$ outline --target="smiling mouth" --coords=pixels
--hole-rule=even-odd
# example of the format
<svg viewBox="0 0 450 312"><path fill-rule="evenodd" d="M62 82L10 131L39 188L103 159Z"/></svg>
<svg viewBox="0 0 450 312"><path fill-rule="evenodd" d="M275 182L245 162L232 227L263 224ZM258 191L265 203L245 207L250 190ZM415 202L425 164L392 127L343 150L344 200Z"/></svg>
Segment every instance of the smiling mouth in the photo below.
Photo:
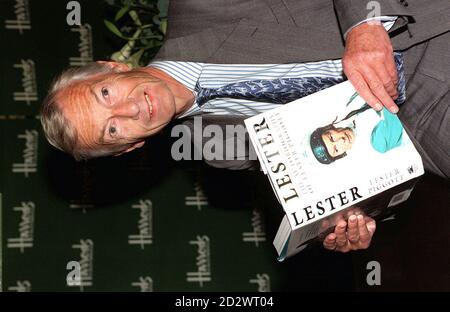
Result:
<svg viewBox="0 0 450 312"><path fill-rule="evenodd" d="M151 102L147 93L144 92L144 96L148 105L149 109L149 118L153 117L152 116L153 107Z"/></svg>

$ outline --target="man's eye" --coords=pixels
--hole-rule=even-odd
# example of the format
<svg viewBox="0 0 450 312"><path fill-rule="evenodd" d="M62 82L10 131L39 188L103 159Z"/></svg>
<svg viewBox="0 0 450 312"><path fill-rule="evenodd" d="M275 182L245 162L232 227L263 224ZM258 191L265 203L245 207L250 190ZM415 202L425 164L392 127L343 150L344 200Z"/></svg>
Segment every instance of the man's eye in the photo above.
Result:
<svg viewBox="0 0 450 312"><path fill-rule="evenodd" d="M101 90L102 95L103 97L107 97L109 96L109 92L107 88L103 87Z"/></svg>
<svg viewBox="0 0 450 312"><path fill-rule="evenodd" d="M109 129L109 134L113 137L117 134L117 130L115 126L110 126Z"/></svg>

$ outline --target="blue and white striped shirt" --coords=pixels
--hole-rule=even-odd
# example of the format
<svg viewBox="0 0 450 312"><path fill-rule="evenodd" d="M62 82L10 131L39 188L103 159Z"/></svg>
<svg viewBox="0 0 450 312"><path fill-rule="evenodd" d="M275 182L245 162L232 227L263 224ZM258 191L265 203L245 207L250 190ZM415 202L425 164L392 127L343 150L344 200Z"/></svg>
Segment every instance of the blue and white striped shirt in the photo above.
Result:
<svg viewBox="0 0 450 312"><path fill-rule="evenodd" d="M229 84L244 81L261 79L270 80L282 78L317 77L325 77L343 79L343 73L342 62L340 59L303 63L275 64L218 64L172 61L165 61L153 62L147 65L161 70L167 73L190 90L196 95L195 87L198 82L204 88L217 88ZM193 105L186 111L177 118L187 117L207 113L217 115L234 115L248 117L258 114L277 107L282 104L259 102L250 100L226 98L219 98L213 99L204 104L201 108L197 105L197 97ZM384 16L380 18L383 22L383 26L388 30L394 23L397 17L390 17Z"/></svg>
<svg viewBox="0 0 450 312"><path fill-rule="evenodd" d="M329 77L343 79L343 74L341 60L324 61L298 64L215 64L171 61L153 62L149 66L159 69L167 73L181 83L195 94L194 90L198 81L203 88L215 88L232 83L243 81L261 79L269 80L281 78L312 77ZM267 103L241 99L223 98L217 98L209 101L200 108L195 100L193 106L177 118L181 118L200 114L209 113L216 115L230 115L251 116L277 107L282 104Z"/></svg>

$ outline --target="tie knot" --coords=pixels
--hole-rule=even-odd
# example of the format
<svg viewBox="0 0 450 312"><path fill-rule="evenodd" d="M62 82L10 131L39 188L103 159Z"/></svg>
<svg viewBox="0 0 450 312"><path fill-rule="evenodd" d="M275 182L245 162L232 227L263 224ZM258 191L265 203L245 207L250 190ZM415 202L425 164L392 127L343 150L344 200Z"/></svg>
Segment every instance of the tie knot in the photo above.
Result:
<svg viewBox="0 0 450 312"><path fill-rule="evenodd" d="M197 105L201 107L202 106L209 100L210 100L210 96L211 92L213 89L209 88L205 88L201 87L199 82L198 81L195 87L195 91L197 95L196 97L197 103Z"/></svg>

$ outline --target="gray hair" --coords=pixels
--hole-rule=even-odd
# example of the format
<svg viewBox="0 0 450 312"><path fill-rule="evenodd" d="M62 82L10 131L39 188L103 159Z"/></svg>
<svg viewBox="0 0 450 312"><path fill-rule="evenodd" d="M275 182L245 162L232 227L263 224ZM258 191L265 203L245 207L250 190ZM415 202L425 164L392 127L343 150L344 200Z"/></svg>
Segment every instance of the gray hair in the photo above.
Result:
<svg viewBox="0 0 450 312"><path fill-rule="evenodd" d="M85 80L93 76L108 73L115 71L108 64L92 62L82 67L70 68L66 70L51 83L48 94L44 100L40 112L40 119L46 137L50 144L58 149L70 154L77 160L81 160L101 156L106 156L112 153L111 149L95 150L82 149L79 145L77 131L68 119L64 116L56 99L57 94L62 90L71 86L76 82Z"/></svg>

